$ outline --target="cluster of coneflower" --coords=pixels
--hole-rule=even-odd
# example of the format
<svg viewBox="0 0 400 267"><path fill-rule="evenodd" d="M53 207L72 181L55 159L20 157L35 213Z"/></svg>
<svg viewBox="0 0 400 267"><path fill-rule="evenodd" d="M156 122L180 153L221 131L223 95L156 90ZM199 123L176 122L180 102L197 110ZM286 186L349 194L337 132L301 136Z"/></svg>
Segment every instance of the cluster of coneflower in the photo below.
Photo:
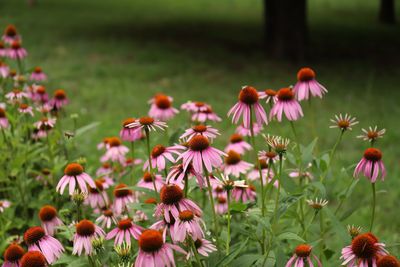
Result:
<svg viewBox="0 0 400 267"><path fill-rule="evenodd" d="M214 266L206 260L214 253L233 262L240 252L232 251L240 239L240 224L232 228L232 223L239 224L248 217L255 216L261 226L258 239L250 249L259 256L251 260L249 265L267 266L284 235L275 234L285 223L284 212L290 207L287 203L289 196L296 200L293 210L298 219L292 218L292 239L286 238L286 244L295 251L285 259L286 267L319 266L330 266L328 257L323 254L327 251L327 220L322 216L330 203L320 191L306 189L307 184L318 179L323 186L336 151L345 133L358 123L355 118L347 114L334 116L332 128L339 128L338 140L330 151L325 170L314 172L314 161L304 164L302 157L303 151L294 124L304 116L301 102L316 97L322 98L328 90L316 80L316 73L310 68L301 68L295 86L260 91L251 86L244 86L240 89L237 103L227 112L234 124L239 124L228 140L226 147L220 151L214 144L215 139L223 137L216 124L222 120L206 102L189 101L181 105L180 110L188 112L190 125L167 145L160 131L167 135L167 122L175 118L180 111L173 106L173 98L161 93L150 99L148 115L123 119L118 136L104 138L97 148L103 152L98 170L92 173L83 159L70 160L64 167L64 175L60 176L43 165L34 181L54 190L57 194L54 201L43 206L37 213L41 224L26 229L22 238L15 238L5 249L3 266L40 267L66 263L62 255L71 254L82 258L91 266L111 266L110 262L135 267L174 266L178 263L200 266ZM6 103L0 106L0 127L3 134L3 144L12 150L14 144L10 139L14 129L24 124L26 135L19 142L31 142L48 148L49 157L56 157L49 137L54 129L59 127L67 100L66 93L62 89L55 90L52 99L48 95L44 83L47 77L38 66L28 72L23 64L28 52L22 47L21 37L13 25L6 28L0 44L0 80ZM386 131L371 127L358 136L370 144L354 171L355 178L363 174L372 184L372 212L369 232L362 233L361 227L348 227L350 245L344 247L341 252L341 264L350 267L399 267L399 262L372 233L375 215L376 195L375 185L379 177L382 181L386 174L381 151L374 146ZM292 141L285 137L271 135L267 125L272 119L280 122L289 121L294 137ZM297 197L284 187L287 176L293 178L303 196ZM319 215L320 231L317 241L311 239L312 234L310 228ZM14 205L8 200L0 200L0 216ZM339 213L345 199L342 198L336 207L335 214ZM286 166L294 165L294 169L285 175ZM65 217L61 212L67 207L72 208ZM114 253L106 249L111 242L114 247ZM65 138L73 138L74 133L67 133ZM262 101L270 108L268 115ZM67 147L62 151L68 160ZM10 68L11 64L17 64L17 70ZM63 145L62 137L56 144Z"/></svg>

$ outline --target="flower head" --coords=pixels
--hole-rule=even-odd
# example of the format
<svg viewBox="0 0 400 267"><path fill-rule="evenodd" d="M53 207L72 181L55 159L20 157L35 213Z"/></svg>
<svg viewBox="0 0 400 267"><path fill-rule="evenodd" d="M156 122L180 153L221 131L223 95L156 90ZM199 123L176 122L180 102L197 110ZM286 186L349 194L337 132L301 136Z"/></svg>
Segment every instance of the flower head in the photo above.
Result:
<svg viewBox="0 0 400 267"><path fill-rule="evenodd" d="M135 122L126 125L127 128L138 129L144 129L146 132L155 131L158 129L163 130L167 127L168 127L165 122L159 121L151 117L141 117L140 119L136 119Z"/></svg>
<svg viewBox="0 0 400 267"><path fill-rule="evenodd" d="M216 129L211 126L207 126L202 124L197 124L199 125L195 125L185 131L185 133L180 136L180 139L187 140L185 141L190 141L190 139L197 135L203 135L210 139L211 140L215 138L220 134L217 129Z"/></svg>
<svg viewBox="0 0 400 267"><path fill-rule="evenodd" d="M21 259L25 253L25 251L22 247L15 243L13 243L8 246L4 253L4 260L3 267L9 267L16 266L20 266Z"/></svg>
<svg viewBox="0 0 400 267"><path fill-rule="evenodd" d="M72 254L77 255L81 255L83 251L87 255L91 255L93 250L92 241L97 238L106 236L103 230L89 220L84 219L75 225L75 229L76 231L73 237L73 250Z"/></svg>
<svg viewBox="0 0 400 267"><path fill-rule="evenodd" d="M84 172L84 169L82 165L78 163L69 163L64 170L64 175L60 180L56 188L56 191L61 193L62 195L67 185L69 185L69 193L71 196L74 192L76 184L77 185L78 185L81 191L85 193L89 192L88 191L87 184L92 188L96 188L96 186L93 180L88 174Z"/></svg>
<svg viewBox="0 0 400 267"><path fill-rule="evenodd" d="M301 267L308 263L310 267L314 266L313 261L317 262L318 267L322 267L322 265L320 261L312 252L312 248L310 245L306 244L301 244L296 247L293 255L289 260L286 265L286 267Z"/></svg>
<svg viewBox="0 0 400 267"><path fill-rule="evenodd" d="M356 121L356 118L346 113L344 116L341 114L337 115L336 114L334 119L331 119L331 122L334 124L329 127L331 128L339 128L341 131L352 130L352 127L360 122Z"/></svg>
<svg viewBox="0 0 400 267"><path fill-rule="evenodd" d="M386 131L386 129L384 129L378 130L378 128L377 126L373 127L370 126L367 130L363 128L362 130L363 134L356 137L359 138L360 138L365 141L369 141L372 144L380 138L382 138Z"/></svg>
<svg viewBox="0 0 400 267"><path fill-rule="evenodd" d="M266 139L267 144L278 154L281 155L285 154L288 148L290 141L289 139L280 137L281 136L275 136L269 137L269 135Z"/></svg>
<svg viewBox="0 0 400 267"><path fill-rule="evenodd" d="M128 218L124 219L121 219L118 223L116 228L112 230L107 234L106 239L109 240L115 238L114 245L120 245L124 242L126 242L129 246L131 243L131 236L137 239L140 237L141 233L143 230L143 228L137 225L132 222L132 219Z"/></svg>
<svg viewBox="0 0 400 267"><path fill-rule="evenodd" d="M232 175L236 177L238 177L242 174L244 174L250 169L254 166L251 164L242 160L240 154L233 150L229 150L226 157L225 158L225 163L223 166L223 170L225 175Z"/></svg>
<svg viewBox="0 0 400 267"><path fill-rule="evenodd" d="M316 198L315 200L310 199L306 200L307 204L312 208L317 211L321 210L321 209L327 205L329 201L321 198L321 199Z"/></svg>
<svg viewBox="0 0 400 267"><path fill-rule="evenodd" d="M150 100L151 106L149 112L149 116L150 116L161 121L166 121L171 119L179 112L176 108L172 107L172 101L173 101L172 97L162 94L157 94Z"/></svg>
<svg viewBox="0 0 400 267"><path fill-rule="evenodd" d="M271 89L267 89L259 93L259 98L261 99L265 99L266 101L266 103L270 103L272 104L276 103L277 99L277 92L275 90Z"/></svg>
<svg viewBox="0 0 400 267"><path fill-rule="evenodd" d="M301 106L295 98L295 93L289 88L283 88L278 91L277 96L277 101L273 106L269 114L270 120L275 116L279 122L282 121L282 115L285 114L286 118L290 121L295 121L302 117L303 117L303 112Z"/></svg>
<svg viewBox="0 0 400 267"><path fill-rule="evenodd" d="M371 147L365 150L363 157L357 165L354 172L353 176L357 178L361 173L366 177L373 183L375 183L378 177L380 176L382 181L383 181L386 175L386 170L382 160L382 153L379 149Z"/></svg>
<svg viewBox="0 0 400 267"><path fill-rule="evenodd" d="M122 184L117 185L114 190L114 202L113 207L116 214L121 214L122 212L126 207L129 203L133 203L137 201L137 197L134 195L132 190L128 188L129 187L125 184L121 183Z"/></svg>
<svg viewBox="0 0 400 267"><path fill-rule="evenodd" d="M390 255L386 255L384 256L379 258L377 262L377 267L400 267L400 261L395 257Z"/></svg>
<svg viewBox="0 0 400 267"><path fill-rule="evenodd" d="M310 96L322 98L323 94L328 93L327 89L323 86L315 79L316 75L313 69L306 67L300 69L297 74L297 78L298 80L293 89L296 95L296 98L300 101L304 100L308 100Z"/></svg>
<svg viewBox="0 0 400 267"><path fill-rule="evenodd" d="M28 252L24 254L21 260L21 262L20 267L44 267L48 266L46 260L45 256L39 251L28 251Z"/></svg>
<svg viewBox="0 0 400 267"><path fill-rule="evenodd" d="M349 234L352 238L353 239L357 236L362 232L362 227L353 225L348 225L347 228L347 230Z"/></svg>
<svg viewBox="0 0 400 267"><path fill-rule="evenodd" d="M40 210L38 215L46 234L53 236L57 227L58 227L64 224L63 223L59 218L57 215L57 211L56 208L50 205L44 205Z"/></svg>
<svg viewBox="0 0 400 267"><path fill-rule="evenodd" d="M134 123L136 120L135 118L128 118L124 120L122 124L122 128L120 132L120 136L123 141L133 142L141 139L142 137L142 131L139 129L135 129L127 127L127 125Z"/></svg>
<svg viewBox="0 0 400 267"><path fill-rule="evenodd" d="M231 150L236 152L242 155L247 151L251 150L252 148L250 144L245 141L244 141L242 136L238 134L235 134L231 135L229 143L226 147L225 150L225 152L231 151Z"/></svg>

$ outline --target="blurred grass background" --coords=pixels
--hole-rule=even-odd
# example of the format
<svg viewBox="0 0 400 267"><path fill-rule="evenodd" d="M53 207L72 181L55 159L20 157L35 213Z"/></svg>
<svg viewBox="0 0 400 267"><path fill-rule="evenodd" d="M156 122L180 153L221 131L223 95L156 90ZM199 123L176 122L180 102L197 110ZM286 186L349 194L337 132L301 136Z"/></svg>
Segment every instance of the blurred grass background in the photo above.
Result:
<svg viewBox="0 0 400 267"><path fill-rule="evenodd" d="M360 129L372 125L387 128L387 135L377 144L384 151L384 160L388 170L387 181L378 184L378 202L376 231L388 244L399 243L400 216L396 205L400 196L399 182L400 94L399 88L400 76L400 27L379 25L377 21L378 1L374 0L309 0L310 53L307 62L296 64L270 60L264 50L262 4L260 0L177 1L173 0L65 1L39 0L37 5L31 9L24 0L0 1L1 15L0 19L1 29L10 23L15 24L23 36L23 44L29 51L28 66L40 65L49 76L48 90L63 88L67 90L71 103L67 111L80 113L79 126L98 120L102 124L77 141L83 154L95 165L100 155L95 146L103 137L118 134L121 122L126 117L144 115L148 109L147 100L157 92L164 92L174 97L176 107L189 99L209 102L223 119L236 100L238 91L242 85L250 84L260 89L271 88L277 89L295 83L297 69L306 65L316 69L318 80L328 88L329 94L322 100L313 101L320 151L330 149L336 140L338 132L328 128L330 118L337 113L349 113L357 117L360 122L351 133L346 133L337 155L338 163L334 165L338 170L342 164L347 166L358 162L367 144L354 137L360 134ZM365 226L369 224L370 187L363 178L346 206L356 205L363 208L349 218L348 222ZM306 118L296 123L303 143L309 143L314 137L311 130L310 108L304 103ZM292 136L288 124L279 125L275 124L267 128L267 132ZM228 121L219 126L225 134L233 133L233 128ZM172 123L172 128L187 120L186 114L181 113ZM331 183L343 188L348 183L332 176Z"/></svg>

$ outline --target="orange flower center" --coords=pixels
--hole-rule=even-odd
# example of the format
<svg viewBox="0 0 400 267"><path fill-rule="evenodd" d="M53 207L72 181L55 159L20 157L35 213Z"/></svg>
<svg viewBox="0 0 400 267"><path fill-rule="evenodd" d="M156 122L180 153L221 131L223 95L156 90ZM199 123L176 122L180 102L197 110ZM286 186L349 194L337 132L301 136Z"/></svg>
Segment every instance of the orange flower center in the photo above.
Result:
<svg viewBox="0 0 400 267"><path fill-rule="evenodd" d="M102 166L104 169L109 169L111 167L109 163L103 163Z"/></svg>
<svg viewBox="0 0 400 267"><path fill-rule="evenodd" d="M234 165L240 162L241 161L241 157L240 154L232 150L231 150L227 153L227 157L225 157L225 163L228 165Z"/></svg>
<svg viewBox="0 0 400 267"><path fill-rule="evenodd" d="M185 210L179 213L179 219L183 221L189 221L193 220L194 216L193 212L189 210Z"/></svg>
<svg viewBox="0 0 400 267"><path fill-rule="evenodd" d="M189 142L189 146L191 150L196 151L202 151L208 148L209 146L209 142L207 137L200 135L195 135Z"/></svg>
<svg viewBox="0 0 400 267"><path fill-rule="evenodd" d="M370 259L376 256L377 250L378 250L376 246L374 245L378 242L377 241L376 237L369 233L365 234L363 234L359 235L353 239L351 246L351 248L353 252L358 258L365 259Z"/></svg>
<svg viewBox="0 0 400 267"><path fill-rule="evenodd" d="M150 125L154 123L154 119L150 117L143 117L139 119L139 123L142 125Z"/></svg>
<svg viewBox="0 0 400 267"><path fill-rule="evenodd" d="M127 125L132 123L135 122L135 118L128 118L124 120L123 123L123 127L126 127Z"/></svg>
<svg viewBox="0 0 400 267"><path fill-rule="evenodd" d="M108 139L108 143L110 147L117 147L121 145L121 142L119 138L117 137L112 137Z"/></svg>
<svg viewBox="0 0 400 267"><path fill-rule="evenodd" d="M159 145L154 146L151 153L152 158L156 158L161 155L161 154L165 152L166 148L162 145L158 144Z"/></svg>
<svg viewBox="0 0 400 267"><path fill-rule="evenodd" d="M374 139L378 138L378 133L375 131L368 131L367 135L369 139Z"/></svg>
<svg viewBox="0 0 400 267"><path fill-rule="evenodd" d="M16 244L11 244L6 250L4 254L4 258L6 261L14 263L15 262L21 259L25 251L22 247Z"/></svg>
<svg viewBox="0 0 400 267"><path fill-rule="evenodd" d="M41 221L50 221L56 217L57 215L57 210L52 206L50 205L46 205L42 207L39 212L39 217Z"/></svg>
<svg viewBox="0 0 400 267"><path fill-rule="evenodd" d="M17 35L17 31L15 26L13 25L8 25L5 30L5 35L11 37L13 37Z"/></svg>
<svg viewBox="0 0 400 267"><path fill-rule="evenodd" d="M163 243L164 245L163 238L160 232L155 230L150 229L144 231L139 238L139 247L144 251L149 253L158 251L163 245Z"/></svg>
<svg viewBox="0 0 400 267"><path fill-rule="evenodd" d="M47 262L46 259L42 253L38 251L29 251L22 257L21 262L21 267L43 267L47 266Z"/></svg>
<svg viewBox="0 0 400 267"><path fill-rule="evenodd" d="M2 108L0 108L0 118L5 118L6 116L5 110Z"/></svg>
<svg viewBox="0 0 400 267"><path fill-rule="evenodd" d="M306 244L302 244L298 246L297 246L295 250L295 254L299 257L305 258L310 256L312 248L312 247Z"/></svg>
<svg viewBox="0 0 400 267"><path fill-rule="evenodd" d="M243 137L241 135L237 134L232 134L234 135L231 135L230 139L230 143L238 143L243 141Z"/></svg>
<svg viewBox="0 0 400 267"><path fill-rule="evenodd" d="M42 73L42 68L38 66L37 65L34 69L34 72L38 74L41 73Z"/></svg>
<svg viewBox="0 0 400 267"><path fill-rule="evenodd" d="M220 196L217 198L217 202L220 204L225 204L227 201L228 200L224 197Z"/></svg>
<svg viewBox="0 0 400 267"><path fill-rule="evenodd" d="M57 89L54 93L54 97L59 100L63 100L66 99L66 95L65 91L61 89Z"/></svg>
<svg viewBox="0 0 400 267"><path fill-rule="evenodd" d="M99 178L94 181L96 186L96 188L93 188L89 187L89 189L90 193L94 194L98 194L99 192L100 190L100 192L104 190L104 188L103 184L105 180L103 178Z"/></svg>
<svg viewBox="0 0 400 267"><path fill-rule="evenodd" d="M298 80L301 81L309 81L315 78L315 72L310 68L302 68L298 71L297 76Z"/></svg>
<svg viewBox="0 0 400 267"><path fill-rule="evenodd" d="M277 92L275 90L269 89L267 89L263 92L265 92L265 94L272 97L276 96Z"/></svg>
<svg viewBox="0 0 400 267"><path fill-rule="evenodd" d="M41 170L41 172L43 175L47 175L46 176L51 174L51 171L49 169L45 168Z"/></svg>
<svg viewBox="0 0 400 267"><path fill-rule="evenodd" d="M371 161L375 162L381 160L382 156L382 152L379 149L375 148L369 148L365 150L364 154L364 158Z"/></svg>
<svg viewBox="0 0 400 267"><path fill-rule="evenodd" d="M44 86L40 86L36 88L36 93L37 93L41 95L45 94L46 92L46 88Z"/></svg>
<svg viewBox="0 0 400 267"><path fill-rule="evenodd" d="M118 198L119 198L125 197L133 194L132 190L128 189L127 185L122 183L118 185L117 185L114 190L114 196Z"/></svg>
<svg viewBox="0 0 400 267"><path fill-rule="evenodd" d="M289 88L283 88L278 91L277 96L280 101L290 101L294 99L294 95L293 91Z"/></svg>
<svg viewBox="0 0 400 267"><path fill-rule="evenodd" d="M337 123L338 127L342 129L348 129L346 128L350 127L350 122L347 120L339 120Z"/></svg>
<svg viewBox="0 0 400 267"><path fill-rule="evenodd" d="M92 236L95 232L95 226L91 221L84 219L85 220L81 220L77 225L76 223L76 231L78 235L83 236Z"/></svg>
<svg viewBox="0 0 400 267"><path fill-rule="evenodd" d="M167 109L171 107L171 102L168 96L160 94L155 97L155 104L158 108L163 109Z"/></svg>
<svg viewBox="0 0 400 267"><path fill-rule="evenodd" d="M152 182L153 181L153 177L151 173L149 172L145 172L143 178L144 181L148 183Z"/></svg>
<svg viewBox="0 0 400 267"><path fill-rule="evenodd" d="M207 129L208 128L204 125L199 124L201 125L196 125L192 127L192 129L194 132L201 133L205 132Z"/></svg>
<svg viewBox="0 0 400 267"><path fill-rule="evenodd" d="M28 108L29 106L27 104L23 103L22 102L19 106L20 109L24 110Z"/></svg>
<svg viewBox="0 0 400 267"><path fill-rule="evenodd" d="M380 258L377 263L377 267L400 267L400 263L399 262L395 257L390 255L387 255Z"/></svg>
<svg viewBox="0 0 400 267"><path fill-rule="evenodd" d="M103 211L103 215L107 217L112 217L113 215L113 214L112 210L108 209L107 209Z"/></svg>
<svg viewBox="0 0 400 267"><path fill-rule="evenodd" d="M272 151L268 151L266 154L266 158L267 156L270 160L271 159L275 158L277 154L275 153L277 152Z"/></svg>
<svg viewBox="0 0 400 267"><path fill-rule="evenodd" d="M69 163L64 170L64 174L70 176L77 176L83 173L84 169L83 170L83 166L78 163Z"/></svg>
<svg viewBox="0 0 400 267"><path fill-rule="evenodd" d="M128 218L126 219L120 220L118 224L118 228L121 230L128 230L131 226L132 228L132 220Z"/></svg>
<svg viewBox="0 0 400 267"><path fill-rule="evenodd" d="M203 102L195 102L195 106L199 108L205 106L205 103Z"/></svg>
<svg viewBox="0 0 400 267"><path fill-rule="evenodd" d="M268 164L266 160L264 159L260 160L259 161L259 165L261 169L267 169L268 168Z"/></svg>
<svg viewBox="0 0 400 267"><path fill-rule="evenodd" d="M257 90L253 87L249 86L245 86L240 92L239 95L239 100L244 103L248 105L252 105L258 102L258 94Z"/></svg>
<svg viewBox="0 0 400 267"><path fill-rule="evenodd" d="M20 49L21 47L21 43L18 41L16 40L12 42L11 47L13 49Z"/></svg>
<svg viewBox="0 0 400 267"><path fill-rule="evenodd" d="M160 197L161 201L165 204L170 205L177 203L183 198L183 193L182 189L179 186L171 184L169 185L164 185L161 190L160 193Z"/></svg>
<svg viewBox="0 0 400 267"><path fill-rule="evenodd" d="M27 245L31 245L36 243L37 242L45 236L45 232L43 228L39 226L35 226L28 229L24 234L24 240Z"/></svg>

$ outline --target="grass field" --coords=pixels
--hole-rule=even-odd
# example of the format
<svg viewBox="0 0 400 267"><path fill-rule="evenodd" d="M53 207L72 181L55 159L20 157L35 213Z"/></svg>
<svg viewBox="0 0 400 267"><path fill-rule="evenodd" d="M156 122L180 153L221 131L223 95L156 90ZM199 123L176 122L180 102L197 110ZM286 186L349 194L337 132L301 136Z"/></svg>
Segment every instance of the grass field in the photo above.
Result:
<svg viewBox="0 0 400 267"><path fill-rule="evenodd" d="M28 66L40 65L50 76L49 89L66 88L72 102L68 111L80 113L79 125L84 125L93 121L100 121L100 126L78 140L82 152L93 164L101 156L94 146L105 136L116 135L124 118L130 116L140 116L148 111L147 100L157 92L164 92L174 97L177 106L189 99L209 102L223 119L230 106L234 103L241 85L251 84L259 88L280 88L294 83L297 69L306 64L317 70L318 78L329 90L327 98L313 102L319 141L319 151L329 149L336 140L337 132L328 128L330 118L337 113L350 113L360 119L360 124L345 137L338 154L341 163L349 165L358 161L366 144L355 138L361 128L376 124L387 129L387 135L379 144L385 154L384 159L389 174L386 182L378 186L379 190L391 190L379 193L377 231L390 244L400 241L400 217L396 204L400 198L399 179L400 99L399 83L400 79L400 26L379 26L376 18L378 1L309 0L309 19L310 27L309 60L300 64L271 61L263 49L262 4L260 0L176 1L172 0L68 1L41 1L31 9L24 1L10 0L0 2L1 15L0 22L1 28L10 23L15 24L23 35L24 45L31 55L28 59ZM363 180L359 184L352 197L353 203L362 207L370 203L369 185ZM301 138L306 144L313 139L310 120L310 109L305 106L306 118L297 123ZM367 226L369 211L367 205L347 221ZM279 126L271 132L291 136L289 126ZM226 121L221 127L228 134L234 130ZM187 118L182 114L171 125L177 125Z"/></svg>

